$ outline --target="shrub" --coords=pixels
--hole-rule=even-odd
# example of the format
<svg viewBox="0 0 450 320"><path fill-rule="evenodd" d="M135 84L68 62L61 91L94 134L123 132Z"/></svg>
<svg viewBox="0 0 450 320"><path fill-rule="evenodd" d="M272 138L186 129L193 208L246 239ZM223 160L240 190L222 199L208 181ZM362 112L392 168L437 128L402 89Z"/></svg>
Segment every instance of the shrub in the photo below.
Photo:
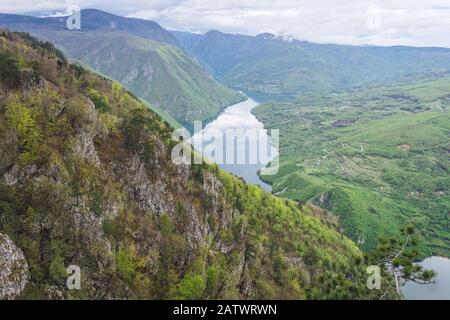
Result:
<svg viewBox="0 0 450 320"><path fill-rule="evenodd" d="M205 281L202 276L198 275L186 275L182 280L179 287L179 292L180 298L188 300L197 300L201 299L203 293L206 287Z"/></svg>
<svg viewBox="0 0 450 320"><path fill-rule="evenodd" d="M107 96L99 94L95 89L89 89L88 92L88 96L94 104L97 110L99 110L103 112L109 112L111 109L109 100Z"/></svg>
<svg viewBox="0 0 450 320"><path fill-rule="evenodd" d="M18 60L7 53L0 53L0 79L7 87L12 88L19 86L20 82L20 68Z"/></svg>

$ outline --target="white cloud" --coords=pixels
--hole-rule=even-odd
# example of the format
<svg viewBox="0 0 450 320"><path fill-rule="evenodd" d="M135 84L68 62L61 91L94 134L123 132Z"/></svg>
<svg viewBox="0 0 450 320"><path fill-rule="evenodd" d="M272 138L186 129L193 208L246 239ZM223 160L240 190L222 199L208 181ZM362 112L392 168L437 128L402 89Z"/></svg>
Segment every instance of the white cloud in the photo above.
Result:
<svg viewBox="0 0 450 320"><path fill-rule="evenodd" d="M156 0L64 0L42 1L37 3L33 0L1 0L0 7L1 12L17 13L47 11L56 11L63 12L67 6L75 4L83 8L97 8L117 14L155 20L167 28L197 32L205 32L211 29L216 29L225 32L251 34L270 32L288 37L317 42L327 42L353 44L438 46L450 47L450 6L447 0L302 0Z"/></svg>

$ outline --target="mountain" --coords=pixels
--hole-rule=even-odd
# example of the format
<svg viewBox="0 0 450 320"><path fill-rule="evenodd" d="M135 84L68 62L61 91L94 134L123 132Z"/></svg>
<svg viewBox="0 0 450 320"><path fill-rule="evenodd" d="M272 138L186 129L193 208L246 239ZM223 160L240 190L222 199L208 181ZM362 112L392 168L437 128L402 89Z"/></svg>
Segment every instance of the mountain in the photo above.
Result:
<svg viewBox="0 0 450 320"><path fill-rule="evenodd" d="M199 35L180 32L173 32L185 49L207 67L215 77L232 87L249 93L262 100L292 101L303 94L311 92L327 92L357 87L363 87L445 76L450 74L450 49L436 48L354 46L327 44L318 44L296 40L288 41L271 34L264 34L253 36L227 34L216 31L210 31L203 35Z"/></svg>
<svg viewBox="0 0 450 320"><path fill-rule="evenodd" d="M243 99L241 95L214 80L207 71L180 49L163 43L135 37L123 32L93 33L47 32L45 38L56 44L73 59L81 61L100 73L118 81L137 95L168 114L182 124L188 127L192 126L193 121L205 120L216 116L222 109Z"/></svg>
<svg viewBox="0 0 450 320"><path fill-rule="evenodd" d="M311 203L334 213L339 217L344 233L354 240L364 239L364 249L369 250L375 246L380 236L394 236L403 224L414 223L423 235L422 256L450 256L450 215L450 97L450 77L445 79L424 81L330 94L313 94L305 95L295 103L285 104L273 103L257 107L254 112L260 121L270 128L280 128L280 170L278 175L263 178L273 185L273 191L281 196L305 203Z"/></svg>
<svg viewBox="0 0 450 320"><path fill-rule="evenodd" d="M115 15L95 9L86 9L80 11L81 23L81 31L86 32L126 32L137 37L153 40L177 46L179 45L178 40L169 32L163 28L157 23L153 21L132 18L128 18ZM49 30L68 31L66 24L67 17L52 17L40 18L28 16L9 14L0 14L0 25L14 30L18 30L31 33L38 32L44 32Z"/></svg>
<svg viewBox="0 0 450 320"><path fill-rule="evenodd" d="M253 185L249 185L211 165L175 165L171 160L171 149L177 144L171 140L172 128L158 116L117 83L68 62L58 50L27 35L0 30L0 211L0 263L2 270L0 281L0 298L45 299L309 299L379 299L382 291L366 289L366 273L361 252L355 244L336 230L336 223L326 214L312 206L301 206L294 202L278 198ZM67 290L66 283L68 265L82 273L81 290Z"/></svg>
<svg viewBox="0 0 450 320"><path fill-rule="evenodd" d="M83 10L81 13L82 31L68 31L65 27L65 18L39 18L11 15L0 15L0 26L7 27L15 30L28 32L41 39L55 44L69 57L85 64L94 70L120 82L132 91L137 96L149 102L154 106L187 127L191 127L193 121L207 120L217 115L222 109L243 99L242 95L215 81L205 69L175 45L177 41L173 36L154 22L142 20L119 17L96 10Z"/></svg>

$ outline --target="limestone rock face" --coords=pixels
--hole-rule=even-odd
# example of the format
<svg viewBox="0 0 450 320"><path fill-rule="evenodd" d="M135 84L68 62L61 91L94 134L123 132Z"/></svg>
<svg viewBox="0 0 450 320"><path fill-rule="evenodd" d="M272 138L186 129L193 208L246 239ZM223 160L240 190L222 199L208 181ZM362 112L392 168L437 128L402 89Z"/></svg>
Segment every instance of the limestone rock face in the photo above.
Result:
<svg viewBox="0 0 450 320"><path fill-rule="evenodd" d="M15 245L8 236L0 233L0 300L10 299L14 299L20 295L28 282L29 276L28 266L23 253L22 250Z"/></svg>

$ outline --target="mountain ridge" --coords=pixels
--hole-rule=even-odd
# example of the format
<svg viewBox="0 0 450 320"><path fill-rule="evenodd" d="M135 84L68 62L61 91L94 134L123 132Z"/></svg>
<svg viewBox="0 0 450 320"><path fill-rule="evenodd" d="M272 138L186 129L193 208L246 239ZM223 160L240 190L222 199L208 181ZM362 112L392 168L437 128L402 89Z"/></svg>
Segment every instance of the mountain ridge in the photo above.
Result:
<svg viewBox="0 0 450 320"><path fill-rule="evenodd" d="M147 39L155 40L177 46L179 46L177 39L169 32L162 27L155 21L124 17L116 15L96 9L84 9L80 11L81 17L81 31L86 32L90 32L125 31L135 36ZM4 26L8 26L12 29L19 27L24 31L34 33L36 26L46 28L50 27L60 31L67 31L66 21L68 16L56 17L40 17L12 14L4 14L0 13L0 21ZM23 22L30 25L24 27ZM75 32L78 30L72 30Z"/></svg>
<svg viewBox="0 0 450 320"><path fill-rule="evenodd" d="M166 113L181 124L189 128L193 127L193 122L211 119L228 106L243 100L243 96L213 79L204 67L196 62L174 43L171 39L175 39L170 33L158 25L155 36L153 29L147 29L148 25L153 26L153 22L129 18L119 17L95 10L83 10L81 13L82 29L69 31L62 26L66 18L39 18L16 16L9 16L9 20L0 18L0 26L10 27L18 31L25 31L43 40L48 41L56 45L69 57L82 62L99 72L122 83L130 89L133 93ZM117 28L110 29L110 21L117 21ZM170 40L162 39L161 33Z"/></svg>
<svg viewBox="0 0 450 320"><path fill-rule="evenodd" d="M171 32L176 36L187 51L205 65L221 81L233 88L261 96L267 96L266 100L293 101L303 94L311 92L329 92L361 87L398 83L407 79L418 80L426 78L426 74L450 71L450 49L435 47L419 47L397 46L386 47L372 46L357 46L313 43L296 40L288 41L279 38L251 36L210 31L202 35L194 35L183 32ZM416 70L416 74L411 75L410 69Z"/></svg>

